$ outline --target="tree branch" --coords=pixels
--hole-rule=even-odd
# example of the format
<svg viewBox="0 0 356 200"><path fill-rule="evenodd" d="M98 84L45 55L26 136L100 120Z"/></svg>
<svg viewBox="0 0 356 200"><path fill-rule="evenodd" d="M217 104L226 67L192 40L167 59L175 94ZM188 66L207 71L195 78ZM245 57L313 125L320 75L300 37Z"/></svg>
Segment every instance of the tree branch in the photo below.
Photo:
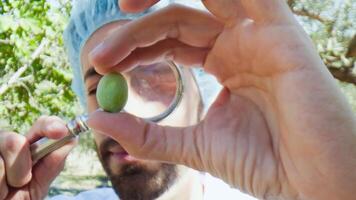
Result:
<svg viewBox="0 0 356 200"><path fill-rule="evenodd" d="M356 74L354 73L353 72L352 67L342 67L338 68L336 67L328 66L328 68L331 73L334 77L335 78L343 82L349 83L355 85L356 87Z"/></svg>
<svg viewBox="0 0 356 200"><path fill-rule="evenodd" d="M12 84L16 83L16 82L27 69L33 61L34 60L38 57L48 42L46 39L42 40L40 45L37 48L32 54L29 62L25 64L14 73L7 82L0 86L0 96L4 94L11 86Z"/></svg>
<svg viewBox="0 0 356 200"><path fill-rule="evenodd" d="M0 39L0 43L5 44L11 44L13 43L9 40L4 39Z"/></svg>
<svg viewBox="0 0 356 200"><path fill-rule="evenodd" d="M352 58L350 57L356 57L356 33L353 38L350 42L347 53L346 52L346 57Z"/></svg>
<svg viewBox="0 0 356 200"><path fill-rule="evenodd" d="M292 6L293 8L295 4L295 0L287 0L288 7L289 6L292 10Z"/></svg>
<svg viewBox="0 0 356 200"><path fill-rule="evenodd" d="M298 10L293 7L291 7L292 12L297 15L300 16L304 16L309 18L312 19L316 20L322 23L328 23L332 21L328 19L326 19L317 14L311 12L304 8L303 8L299 10L298 8Z"/></svg>

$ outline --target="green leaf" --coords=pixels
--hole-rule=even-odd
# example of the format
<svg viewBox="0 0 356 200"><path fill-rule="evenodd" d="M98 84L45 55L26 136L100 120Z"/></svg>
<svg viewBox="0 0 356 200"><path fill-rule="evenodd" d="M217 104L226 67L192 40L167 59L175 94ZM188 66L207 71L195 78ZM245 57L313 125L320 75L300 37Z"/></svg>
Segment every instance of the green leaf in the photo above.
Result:
<svg viewBox="0 0 356 200"><path fill-rule="evenodd" d="M26 31L31 32L34 34L39 34L42 30L38 21L34 19L28 18L23 18L19 20L19 23L21 27L22 28Z"/></svg>
<svg viewBox="0 0 356 200"><path fill-rule="evenodd" d="M19 25L18 24L14 19L13 17L5 15L1 15L3 16L0 16L0 33L3 32L10 30L8 29L15 30L17 29Z"/></svg>

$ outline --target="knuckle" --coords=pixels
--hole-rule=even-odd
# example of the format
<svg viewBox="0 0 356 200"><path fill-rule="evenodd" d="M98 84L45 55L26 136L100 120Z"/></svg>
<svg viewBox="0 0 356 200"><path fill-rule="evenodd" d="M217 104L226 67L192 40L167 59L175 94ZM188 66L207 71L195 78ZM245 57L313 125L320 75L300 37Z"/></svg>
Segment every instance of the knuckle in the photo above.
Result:
<svg viewBox="0 0 356 200"><path fill-rule="evenodd" d="M169 21L169 26L167 36L169 38L179 38L180 32L180 28L179 30L180 25L185 19L184 20L186 13L186 7L183 6L178 4L174 4L169 6L168 6L164 14L166 16L165 19L168 23Z"/></svg>
<svg viewBox="0 0 356 200"><path fill-rule="evenodd" d="M6 173L5 172L5 165L4 161L0 155L0 183L1 181L2 180Z"/></svg>
<svg viewBox="0 0 356 200"><path fill-rule="evenodd" d="M17 161L19 162L15 162L12 167L9 167L9 171L6 172L6 176L8 185L18 188L22 187L30 182L32 178L32 171L31 173L32 168L27 164L21 162L23 161Z"/></svg>
<svg viewBox="0 0 356 200"><path fill-rule="evenodd" d="M0 155L0 200L1 200L5 199L8 193L8 188L6 183L5 168L5 164L3 160Z"/></svg>
<svg viewBox="0 0 356 200"><path fill-rule="evenodd" d="M26 146L27 141L24 137L18 134L14 133L11 133L6 136L4 141L3 146L1 149L3 153L10 152L14 153L18 152L22 149L25 144Z"/></svg>
<svg viewBox="0 0 356 200"><path fill-rule="evenodd" d="M145 155L145 154L153 149L155 149L156 145L156 144L152 138L152 132L154 129L155 125L150 123L148 123L144 125L142 133L143 133L143 136L141 142L137 145L141 147L142 148L137 148L135 154L136 152L138 157L139 156Z"/></svg>
<svg viewBox="0 0 356 200"><path fill-rule="evenodd" d="M2 200L6 199L7 196L9 191L7 185L3 183L0 183L0 184L4 184L5 185L0 185L0 200Z"/></svg>
<svg viewBox="0 0 356 200"><path fill-rule="evenodd" d="M167 50L167 51L164 55L165 59L170 60L175 60L176 54L176 49L171 49Z"/></svg>

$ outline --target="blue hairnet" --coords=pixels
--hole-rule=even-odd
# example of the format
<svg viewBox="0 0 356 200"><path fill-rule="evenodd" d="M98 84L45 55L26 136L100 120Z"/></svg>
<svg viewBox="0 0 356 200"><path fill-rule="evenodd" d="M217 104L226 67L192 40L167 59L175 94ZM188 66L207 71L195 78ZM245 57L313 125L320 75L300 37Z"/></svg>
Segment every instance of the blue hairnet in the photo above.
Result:
<svg viewBox="0 0 356 200"><path fill-rule="evenodd" d="M78 97L85 109L87 104L83 77L82 72L82 67L80 57L82 49L86 42L93 33L101 27L113 21L129 19L134 19L159 8L167 5L172 2L179 3L201 8L200 2L195 2L184 0L161 0L159 3L142 13L133 14L121 12L118 5L118 0L73 0L72 9L69 23L64 33L64 44L67 49L69 60L73 73L72 88ZM196 69L194 73L202 93L204 105L208 105L215 97L220 88L215 79L211 76L206 75L203 71Z"/></svg>

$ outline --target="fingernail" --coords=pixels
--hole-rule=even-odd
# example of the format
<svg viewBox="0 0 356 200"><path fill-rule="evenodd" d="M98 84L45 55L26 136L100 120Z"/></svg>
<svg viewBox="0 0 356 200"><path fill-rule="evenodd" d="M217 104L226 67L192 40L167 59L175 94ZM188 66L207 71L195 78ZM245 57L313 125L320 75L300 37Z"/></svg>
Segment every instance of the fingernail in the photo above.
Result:
<svg viewBox="0 0 356 200"><path fill-rule="evenodd" d="M93 49L90 53L90 57L94 57L98 54L104 51L105 47L104 42L101 43Z"/></svg>
<svg viewBox="0 0 356 200"><path fill-rule="evenodd" d="M53 137L55 139L63 137L64 135L68 133L68 129L66 128L65 124L63 124L59 122L54 122L48 125L46 130L44 130L48 133L50 133L51 137Z"/></svg>
<svg viewBox="0 0 356 200"><path fill-rule="evenodd" d="M54 122L49 125L49 130L52 131L64 130L65 129L65 125L59 122Z"/></svg>
<svg viewBox="0 0 356 200"><path fill-rule="evenodd" d="M104 112L105 111L101 108L99 108L94 112L102 111L100 112Z"/></svg>

